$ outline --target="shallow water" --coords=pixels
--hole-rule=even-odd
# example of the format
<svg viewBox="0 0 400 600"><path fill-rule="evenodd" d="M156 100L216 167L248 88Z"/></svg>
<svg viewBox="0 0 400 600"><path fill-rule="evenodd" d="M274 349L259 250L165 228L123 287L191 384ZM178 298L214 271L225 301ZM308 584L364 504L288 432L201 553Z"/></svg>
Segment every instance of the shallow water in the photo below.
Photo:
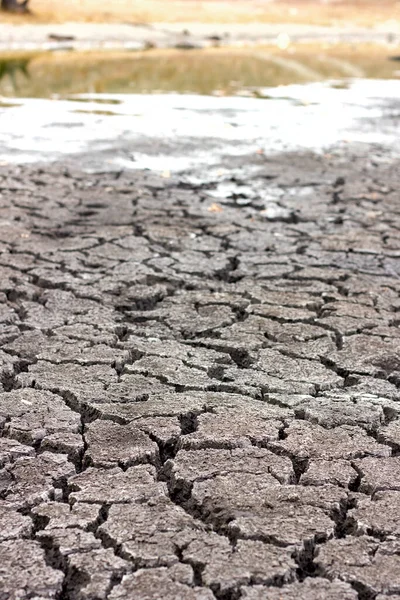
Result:
<svg viewBox="0 0 400 600"><path fill-rule="evenodd" d="M246 94L252 96L260 96L260 88L352 77L367 78L396 78L400 73L400 63L396 59L397 49L370 44L355 45L349 44L313 44L293 46L282 52L273 46L233 48L218 48L190 51L173 50L141 52L72 52L0 53L0 97L67 97L72 94L93 93L147 93L176 92L180 93L229 95Z"/></svg>
<svg viewBox="0 0 400 600"><path fill-rule="evenodd" d="M240 163L241 157L309 149L318 152L336 151L355 144L367 148L370 144L386 146L394 156L400 155L399 118L400 81L355 80L347 82L347 88L325 83L286 86L261 90L263 98L219 97L171 94L165 95L85 95L74 100L24 99L9 99L16 106L0 107L0 161L7 162L63 161L88 169L148 168L168 176L172 173L190 173L191 178L210 179Z"/></svg>
<svg viewBox="0 0 400 600"><path fill-rule="evenodd" d="M186 173L203 181L229 169L250 169L250 162L240 157L307 149L324 152L345 148L349 144L385 144L394 154L399 146L396 112L400 95L399 66L396 48L367 44L303 44L280 51L275 47L216 48L197 51L153 50L146 52L48 52L0 54L0 161L11 162L53 161L60 159L89 169L148 168L168 175L175 172Z"/></svg>

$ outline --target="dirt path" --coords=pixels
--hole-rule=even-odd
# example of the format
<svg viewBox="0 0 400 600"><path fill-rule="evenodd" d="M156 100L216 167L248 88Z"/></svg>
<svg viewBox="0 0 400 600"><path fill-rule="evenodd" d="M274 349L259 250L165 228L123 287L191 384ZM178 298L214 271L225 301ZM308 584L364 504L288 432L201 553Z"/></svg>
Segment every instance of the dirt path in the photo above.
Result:
<svg viewBox="0 0 400 600"><path fill-rule="evenodd" d="M248 190L217 201L205 189L143 173L82 174L57 166L40 168L2 168L0 175L1 369L0 420L0 597L9 599L144 600L151 598L198 600L318 600L395 599L400 590L399 512L400 508L400 418L399 315L400 303L398 164L387 164L383 150L371 147L364 153L337 156L304 154L258 157L269 202L262 202L249 177Z"/></svg>

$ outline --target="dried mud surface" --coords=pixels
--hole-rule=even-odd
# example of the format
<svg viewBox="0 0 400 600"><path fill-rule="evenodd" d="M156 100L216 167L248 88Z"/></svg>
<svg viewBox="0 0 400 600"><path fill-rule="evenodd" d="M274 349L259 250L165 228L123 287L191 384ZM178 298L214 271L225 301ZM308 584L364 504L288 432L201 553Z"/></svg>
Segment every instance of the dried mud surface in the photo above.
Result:
<svg viewBox="0 0 400 600"><path fill-rule="evenodd" d="M271 189L280 200L261 207L257 194L233 194L217 203L208 194L210 185L197 187L145 173L82 174L58 167L2 167L0 174L0 338L1 342L0 443L0 600L154 600L302 600L397 600L400 596L400 353L400 218L398 165L349 152L345 158L294 154L265 159L260 173L245 186Z"/></svg>

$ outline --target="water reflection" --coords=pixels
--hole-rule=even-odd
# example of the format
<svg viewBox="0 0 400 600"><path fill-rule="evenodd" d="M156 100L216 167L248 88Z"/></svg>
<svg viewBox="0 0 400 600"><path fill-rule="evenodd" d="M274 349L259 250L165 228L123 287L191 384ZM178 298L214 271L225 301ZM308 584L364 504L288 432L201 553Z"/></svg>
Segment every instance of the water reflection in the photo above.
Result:
<svg viewBox="0 0 400 600"><path fill-rule="evenodd" d="M17 79L21 74L25 79L29 80L30 77L28 68L31 61L33 57L22 57L20 58L0 58L0 83L4 80L8 80L9 85L11 82L11 88L14 93L18 93L19 88Z"/></svg>
<svg viewBox="0 0 400 600"><path fill-rule="evenodd" d="M345 82L347 78L395 78L400 76L399 65L393 60L389 60L388 51L384 46L340 44L330 46L302 44L283 53L271 47L247 48L218 48L188 51L152 49L146 52L121 51L85 52L68 51L0 56L0 95L37 98L56 96L67 97L74 94L91 93L193 93L205 95L247 95L262 98L261 88L315 81L334 80Z"/></svg>
<svg viewBox="0 0 400 600"><path fill-rule="evenodd" d="M336 89L325 82L266 89L262 95L268 99L171 94L100 96L96 94L79 98L82 103L63 100L25 99L18 101L19 107L0 109L0 161L19 162L66 160L89 170L131 168L190 173L204 183L222 169L232 170L235 164L240 168L246 155L246 170L264 164L264 156L278 152L288 152L306 149L326 153L344 151L348 157L349 144L355 144L358 149L364 148L367 158L370 144L386 148L391 156L400 156L400 122L397 118L400 81L377 81L361 79L349 83L349 87Z"/></svg>

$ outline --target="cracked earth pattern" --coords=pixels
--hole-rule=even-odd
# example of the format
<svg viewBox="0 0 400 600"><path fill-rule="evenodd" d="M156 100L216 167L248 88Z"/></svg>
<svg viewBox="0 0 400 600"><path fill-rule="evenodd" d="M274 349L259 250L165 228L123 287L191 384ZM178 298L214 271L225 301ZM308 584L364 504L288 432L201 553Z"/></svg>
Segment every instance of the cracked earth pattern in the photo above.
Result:
<svg viewBox="0 0 400 600"><path fill-rule="evenodd" d="M0 600L302 600L399 600L400 596L400 208L398 196L398 167L366 156L329 157L304 154L259 159L262 168L246 189L268 189L280 199L264 208L257 195L233 194L217 203L209 196L211 185L197 187L145 173L80 174L60 168L2 168L0 175L0 338L1 342L0 443Z"/></svg>

